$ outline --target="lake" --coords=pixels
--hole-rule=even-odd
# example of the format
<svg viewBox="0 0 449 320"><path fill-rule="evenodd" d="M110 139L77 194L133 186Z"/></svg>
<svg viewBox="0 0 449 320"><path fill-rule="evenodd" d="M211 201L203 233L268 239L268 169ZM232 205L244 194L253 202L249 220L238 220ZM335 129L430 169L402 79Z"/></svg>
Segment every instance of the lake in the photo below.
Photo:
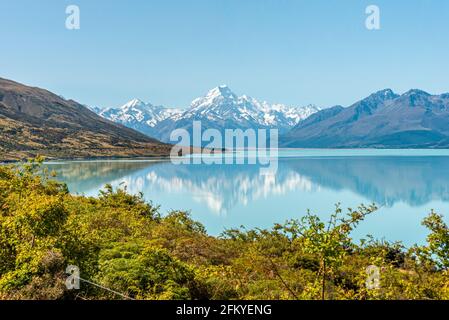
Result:
<svg viewBox="0 0 449 320"><path fill-rule="evenodd" d="M407 246L424 242L427 232L421 225L422 219L433 209L446 216L445 220L449 222L449 150L294 150L279 150L277 172L272 175L261 175L259 165L238 164L208 165L204 164L176 165L167 160L104 160L47 162L47 166L58 173L58 179L66 182L72 193L96 196L105 184L109 183L114 186L125 185L130 193L142 192L147 200L159 205L162 214L172 210L190 210L193 218L204 224L210 234L219 235L224 229L242 226L268 228L277 222L281 223L289 219L302 217L309 210L325 219L333 212L336 203L341 203L342 208L356 208L360 203L368 204L375 203L381 208L365 220L352 235L359 239L368 234L391 241L401 240Z"/></svg>

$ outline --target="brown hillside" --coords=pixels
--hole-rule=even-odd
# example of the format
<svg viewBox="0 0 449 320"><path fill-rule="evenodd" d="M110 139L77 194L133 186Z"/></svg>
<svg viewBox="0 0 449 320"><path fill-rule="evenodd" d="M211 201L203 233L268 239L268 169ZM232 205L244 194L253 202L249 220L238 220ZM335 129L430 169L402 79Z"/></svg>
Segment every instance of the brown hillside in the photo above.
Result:
<svg viewBox="0 0 449 320"><path fill-rule="evenodd" d="M118 157L153 156L164 156L169 154L170 146L153 139L133 130L105 119L97 115L84 106L72 100L67 100L44 89L26 86L13 81L0 78L0 161L21 159L38 155L42 155L53 158Z"/></svg>

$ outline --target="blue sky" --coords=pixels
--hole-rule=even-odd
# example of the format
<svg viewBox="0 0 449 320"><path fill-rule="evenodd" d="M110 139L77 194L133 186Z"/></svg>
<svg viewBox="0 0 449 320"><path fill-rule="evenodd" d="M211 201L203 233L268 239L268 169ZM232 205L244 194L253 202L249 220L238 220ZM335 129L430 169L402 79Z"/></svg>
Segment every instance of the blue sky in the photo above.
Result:
<svg viewBox="0 0 449 320"><path fill-rule="evenodd" d="M449 92L449 0L399 0L391 1L369 0L141 0L126 1L122 0L40 0L0 0L0 76L44 88L86 104L103 107L120 105L135 97L157 104L186 107L192 99L220 84L227 84L238 94L247 94L259 99L295 105L313 103L324 107L338 104L348 105L373 92L387 87L401 93L411 88L419 88L434 93ZM67 30L65 26L65 7L70 4L79 5L81 12L81 30ZM381 15L381 29L373 31L365 29L365 8L371 4L379 5Z"/></svg>

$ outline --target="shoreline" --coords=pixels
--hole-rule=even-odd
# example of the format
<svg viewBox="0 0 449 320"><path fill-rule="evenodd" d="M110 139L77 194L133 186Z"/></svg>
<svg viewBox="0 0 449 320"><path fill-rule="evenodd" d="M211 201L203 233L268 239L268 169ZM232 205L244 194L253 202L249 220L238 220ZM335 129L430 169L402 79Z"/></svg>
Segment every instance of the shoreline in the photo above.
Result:
<svg viewBox="0 0 449 320"><path fill-rule="evenodd" d="M164 156L156 155L154 156L108 156L86 157L48 157L48 158L44 156L44 162L59 161L84 161L107 160L162 160L170 159L170 155ZM10 164L23 162L29 159L34 159L31 157L27 159L15 160L0 160L0 164Z"/></svg>
<svg viewBox="0 0 449 320"><path fill-rule="evenodd" d="M428 152L449 151L449 148L278 148L277 151L310 151L314 152L323 151L341 152L348 151L360 151L358 152L371 151L385 152L392 151L407 151L414 152L419 151ZM119 155L115 156L89 156L85 157L81 156L75 157L44 157L44 162L55 161L84 161L107 160L161 160L161 161L170 159L170 154L166 155L162 155L134 156L130 155L122 156ZM14 160L12 159L0 160L0 164L10 164L23 162L33 158L32 157ZM198 154L202 153L200 149L191 147L185 155ZM256 151L251 149L240 149L237 151ZM217 151L221 153L228 153L225 151ZM430 155L415 155L418 156L432 156ZM444 154L439 156L445 156Z"/></svg>

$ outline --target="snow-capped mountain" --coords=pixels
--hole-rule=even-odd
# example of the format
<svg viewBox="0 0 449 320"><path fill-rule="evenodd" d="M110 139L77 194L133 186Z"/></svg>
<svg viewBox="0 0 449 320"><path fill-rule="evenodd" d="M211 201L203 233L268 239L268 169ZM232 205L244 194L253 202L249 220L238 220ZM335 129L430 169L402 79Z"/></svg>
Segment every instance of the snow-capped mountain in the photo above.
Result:
<svg viewBox="0 0 449 320"><path fill-rule="evenodd" d="M243 123L247 122L251 122L252 126L269 127L276 127L281 130L290 128L294 126L301 120L308 117L313 113L320 110L314 106L309 106L300 108L294 107L289 107L282 104L275 104L271 105L266 102L260 102L255 99L245 95L239 97L232 92L226 85L222 85L211 90L203 97L198 98L193 101L189 110L182 115L183 119L196 118L200 115L205 118L212 121L216 120L220 121L228 119Z"/></svg>
<svg viewBox="0 0 449 320"><path fill-rule="evenodd" d="M167 108L160 106L155 106L149 103L145 103L138 99L134 99L119 108L108 108L101 111L99 115L110 120L124 125L137 130L143 133L154 137L156 133L154 129L157 124L162 121L177 114L182 113L182 110L173 108Z"/></svg>
<svg viewBox="0 0 449 320"><path fill-rule="evenodd" d="M203 128L227 129L270 128L277 128L281 134L294 127L300 121L319 111L318 107L311 105L304 107L294 107L281 104L271 104L259 101L246 95L238 96L226 85L222 85L210 90L205 96L194 99L188 109L173 109L157 106L134 99L119 108L108 108L98 114L108 119L132 128L168 143L170 133L177 128L191 129L194 120L201 121Z"/></svg>

